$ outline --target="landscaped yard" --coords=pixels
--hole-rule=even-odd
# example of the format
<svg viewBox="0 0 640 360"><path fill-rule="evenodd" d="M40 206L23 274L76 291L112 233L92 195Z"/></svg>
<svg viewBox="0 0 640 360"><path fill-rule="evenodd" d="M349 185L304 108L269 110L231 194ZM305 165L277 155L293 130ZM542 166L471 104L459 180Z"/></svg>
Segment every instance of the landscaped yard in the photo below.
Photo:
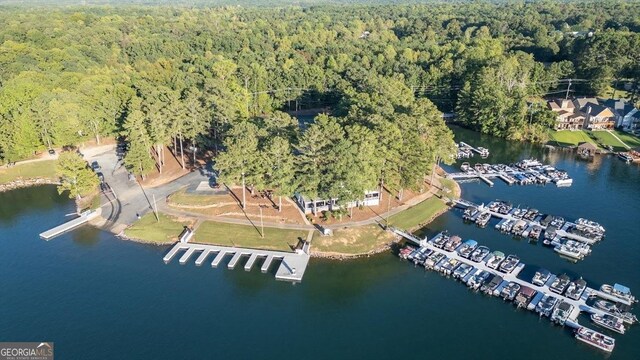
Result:
<svg viewBox="0 0 640 360"><path fill-rule="evenodd" d="M560 131L550 131L551 138L550 143L562 146L574 146L579 144L583 142L588 142L597 145L595 141L585 132L581 131L562 130Z"/></svg>
<svg viewBox="0 0 640 360"><path fill-rule="evenodd" d="M55 160L47 160L15 165L8 168L4 168L0 169L0 184L7 183L22 178L22 179L41 178L48 178L52 179L55 178Z"/></svg>
<svg viewBox="0 0 640 360"><path fill-rule="evenodd" d="M614 130L614 133L623 141L629 146L633 148L637 148L640 147L640 138L631 134L622 131L616 130Z"/></svg>
<svg viewBox="0 0 640 360"><path fill-rule="evenodd" d="M311 243L311 252L317 252L346 255L355 255L368 253L394 241L394 236L390 233L384 230L379 226L375 224L365 226L334 230L333 236L323 236L316 232Z"/></svg>
<svg viewBox="0 0 640 360"><path fill-rule="evenodd" d="M394 215L389 218L389 225L403 229L410 230L414 229L432 218L436 214L449 207L443 200L436 197L432 197L412 207Z"/></svg>
<svg viewBox="0 0 640 360"><path fill-rule="evenodd" d="M301 230L293 230L264 227L264 239L260 235L260 223L256 222L256 226L232 224L210 221L204 221L197 229L191 242L213 244L217 245L264 249L286 251L291 251L301 238L306 240L308 232Z"/></svg>
<svg viewBox="0 0 640 360"><path fill-rule="evenodd" d="M606 131L592 131L591 133L597 140L601 144L605 146L612 146L614 151L624 151L628 149L615 137L610 133Z"/></svg>
<svg viewBox="0 0 640 360"><path fill-rule="evenodd" d="M124 231L126 236L134 239L153 243L164 244L177 241L180 234L186 226L192 225L192 222L181 220L165 214L159 213L159 220L158 222L153 212L149 212Z"/></svg>

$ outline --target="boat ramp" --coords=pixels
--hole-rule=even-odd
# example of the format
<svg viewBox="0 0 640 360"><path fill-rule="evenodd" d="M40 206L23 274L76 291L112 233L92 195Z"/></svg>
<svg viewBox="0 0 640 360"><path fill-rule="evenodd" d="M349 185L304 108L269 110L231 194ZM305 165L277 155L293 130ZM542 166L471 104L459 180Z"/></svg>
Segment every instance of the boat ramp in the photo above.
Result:
<svg viewBox="0 0 640 360"><path fill-rule="evenodd" d="M201 244L185 242L180 241L174 245L172 249L163 257L164 263L168 263L180 253L179 263L182 265L186 264L194 255L198 254L195 263L199 267L213 256L211 263L212 268L217 268L227 256L231 256L231 259L227 265L228 269L234 269L243 257L249 257L244 266L244 271L250 271L259 258L265 259L261 266L261 272L265 273L268 271L274 260L281 260L275 276L277 280L301 282L310 258L309 253L309 245L306 241L303 248L294 252L275 251L243 248L222 246Z"/></svg>
<svg viewBox="0 0 640 360"><path fill-rule="evenodd" d="M99 208L95 210L88 210L80 214L80 216L76 218L42 233L38 236L44 240L48 241L67 232L87 223L101 214L101 208Z"/></svg>
<svg viewBox="0 0 640 360"><path fill-rule="evenodd" d="M510 272L498 271L488 266L491 254L477 262L460 255L459 251L464 244L452 251L448 251L435 246L439 238L445 236L443 232L430 239L421 239L402 230L389 227L388 230L417 246L414 250L409 249L412 253L422 254L422 260L413 259L415 263L448 274L452 274L456 277L455 270L464 266L467 271L466 275L458 279L470 286L469 282L471 278L483 272L489 273L493 278L497 278L499 282L496 288L486 293L495 296L504 295L504 291L510 286L518 288L518 296L524 296L525 290L529 297L524 300L516 301L519 307L538 312L543 316L537 306L543 298L551 296L557 300L545 315L550 317L554 322L577 329L585 328L577 322L579 315L583 312L587 314L607 315L608 313L587 303L593 296L624 304L631 303L615 296L610 295L586 286L582 292L572 297L568 297L563 288L560 292L550 289L556 279L556 275L551 274L548 280L542 286L538 286L529 281L517 277L521 270L525 267L524 263L520 263ZM452 261L456 263L454 267L443 272L444 263ZM426 261L430 258L438 258L436 266L428 266ZM557 309L561 303L566 310L562 316L556 315L563 313ZM553 316L549 315L553 310Z"/></svg>

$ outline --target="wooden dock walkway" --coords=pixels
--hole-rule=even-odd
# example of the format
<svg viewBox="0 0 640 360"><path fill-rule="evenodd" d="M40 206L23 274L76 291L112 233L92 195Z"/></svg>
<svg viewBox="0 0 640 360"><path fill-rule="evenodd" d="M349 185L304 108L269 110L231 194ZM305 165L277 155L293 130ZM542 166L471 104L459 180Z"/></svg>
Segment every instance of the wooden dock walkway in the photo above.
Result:
<svg viewBox="0 0 640 360"><path fill-rule="evenodd" d="M195 253L200 253L195 262L196 266L201 266L211 254L216 254L210 265L216 269L227 255L233 255L227 266L230 269L234 269L240 261L242 257L250 257L244 266L244 271L250 271L258 258L264 258L265 260L261 267L263 273L267 272L273 260L282 260L275 276L277 280L301 282L309 261L308 246L305 251L288 252L254 249L231 247L212 245L177 242L163 258L164 262L168 263L180 253L184 251L178 262L184 266Z"/></svg>
<svg viewBox="0 0 640 360"><path fill-rule="evenodd" d="M39 237L44 240L48 241L56 237L61 235L66 232L74 229L86 223L100 215L101 211L101 208L94 210L89 210L84 212L78 217L65 223L55 227L47 231L40 233Z"/></svg>

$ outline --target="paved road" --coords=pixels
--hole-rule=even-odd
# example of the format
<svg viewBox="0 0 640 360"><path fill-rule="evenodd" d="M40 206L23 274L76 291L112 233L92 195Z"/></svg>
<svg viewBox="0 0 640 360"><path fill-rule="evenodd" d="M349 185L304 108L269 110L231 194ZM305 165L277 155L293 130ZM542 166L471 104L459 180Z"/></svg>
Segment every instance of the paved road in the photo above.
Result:
<svg viewBox="0 0 640 360"><path fill-rule="evenodd" d="M127 226L137 220L138 215L141 216L152 210L153 198L155 197L159 208L164 203L167 196L185 186L202 181L208 181L208 177L197 171L192 172L167 184L152 188L144 188L136 181L131 181L123 164L118 159L115 152L115 146L111 146L103 151L95 154L85 155L85 159L90 162L97 161L105 178L105 182L109 185L114 193L103 192L102 198L103 212L108 222L103 226L116 233L120 233Z"/></svg>

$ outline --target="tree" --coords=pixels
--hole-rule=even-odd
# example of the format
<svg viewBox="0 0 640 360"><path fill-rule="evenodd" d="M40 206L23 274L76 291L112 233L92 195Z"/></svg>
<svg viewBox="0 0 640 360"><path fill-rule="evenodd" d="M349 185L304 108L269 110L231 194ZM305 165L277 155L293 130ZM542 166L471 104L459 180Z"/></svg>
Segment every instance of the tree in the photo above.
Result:
<svg viewBox="0 0 640 360"><path fill-rule="evenodd" d="M124 134L129 144L129 147L124 158L124 163L127 170L134 174L143 178L154 169L154 161L150 154L151 141L144 123L144 115L140 109L139 111L140 101L137 97L132 99L130 106L131 111L127 116L124 125Z"/></svg>
<svg viewBox="0 0 640 360"><path fill-rule="evenodd" d="M295 181L295 165L291 147L289 140L283 137L277 136L268 141L263 152L267 170L265 183L267 187L273 189L275 195L279 196L278 211L282 211L282 196L291 196L297 187Z"/></svg>
<svg viewBox="0 0 640 360"><path fill-rule="evenodd" d="M78 199L94 192L99 184L99 180L95 173L88 167L86 162L78 152L65 151L61 153L56 162L56 174L60 179L61 184L57 187L59 195L68 190L69 197Z"/></svg>

